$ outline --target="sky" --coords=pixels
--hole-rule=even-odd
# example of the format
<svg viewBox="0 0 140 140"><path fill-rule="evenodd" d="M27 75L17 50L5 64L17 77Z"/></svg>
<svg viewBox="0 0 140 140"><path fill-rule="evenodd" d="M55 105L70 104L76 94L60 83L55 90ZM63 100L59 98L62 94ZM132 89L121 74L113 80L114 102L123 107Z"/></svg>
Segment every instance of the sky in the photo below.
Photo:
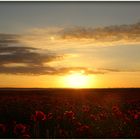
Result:
<svg viewBox="0 0 140 140"><path fill-rule="evenodd" d="M83 88L96 88L129 87L140 87L140 42L140 2L0 2L0 87L33 87L56 88L78 87Z"/></svg>

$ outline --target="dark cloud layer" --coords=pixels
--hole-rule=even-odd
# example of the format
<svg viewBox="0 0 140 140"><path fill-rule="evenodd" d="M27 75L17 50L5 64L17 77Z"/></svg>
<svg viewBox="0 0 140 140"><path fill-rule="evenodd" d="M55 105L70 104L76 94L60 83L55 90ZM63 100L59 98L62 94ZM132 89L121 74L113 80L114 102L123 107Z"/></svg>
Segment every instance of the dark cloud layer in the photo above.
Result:
<svg viewBox="0 0 140 140"><path fill-rule="evenodd" d="M75 72L79 72L87 75L90 74L104 74L110 72L120 72L123 70L109 69L94 69L83 67L64 67L53 67L49 66L49 62L59 61L63 59L64 55L57 54L52 52L48 50L39 49L27 46L21 43L20 43L18 39L19 35L11 34L2 34L1 32L0 37L0 74L14 74L35 75L62 75ZM120 37L121 36L128 38L126 39L131 39L138 40L139 42L139 38L138 34L140 34L140 23L136 23L138 24L126 26L128 25L126 25L107 27L94 29L90 28L79 28L67 29L63 30L63 33L62 30L60 34L64 39L67 38L87 38L102 39L102 40L110 37L110 39L116 39Z"/></svg>
<svg viewBox="0 0 140 140"><path fill-rule="evenodd" d="M10 47L4 46L6 47L0 47L0 64L18 63L24 63L28 65L42 65L44 63L52 61L60 58L62 56L57 55L45 50L47 52L43 53L38 52L41 50L29 47Z"/></svg>
<svg viewBox="0 0 140 140"><path fill-rule="evenodd" d="M59 60L64 56L62 55L57 55L57 54L47 50L44 50L26 46L23 46L23 44L20 44L16 38L18 35L6 34L0 34L0 73L9 74L39 74L37 75L44 74L48 74L52 72L50 71L54 71L54 68L44 66L44 64L50 62L54 61ZM9 64L13 64L12 66ZM23 66L18 66L21 65Z"/></svg>
<svg viewBox="0 0 140 140"><path fill-rule="evenodd" d="M19 35L13 34L8 34L0 33L0 45L3 45L8 44L10 47L10 45L20 42L16 39L20 36Z"/></svg>
<svg viewBox="0 0 140 140"><path fill-rule="evenodd" d="M31 66L27 65L29 66L16 66L10 67L2 66L0 70L0 73L7 74L17 74L32 75L41 75L48 74L52 74L52 73L54 70L54 68L42 66L41 65L37 66L29 65Z"/></svg>
<svg viewBox="0 0 140 140"><path fill-rule="evenodd" d="M15 43L13 40L12 43L16 44L11 46L10 47L11 43L6 41L4 44L1 40L2 43L0 43L0 73L3 74L15 74L34 75L63 75L74 72L81 72L81 70L83 74L104 74L104 73L112 71L113 70L103 70L105 69L98 70L94 70L83 67L52 67L44 65L45 64L49 62L51 62L62 59L63 57L63 55L58 55L54 53L49 51L25 46L20 45L15 39ZM11 37L12 38L11 34L10 36L6 35L7 39L9 38L9 41ZM24 64L22 65L16 65L18 64ZM13 64L12 66L8 64ZM2 34L1 37L2 39Z"/></svg>
<svg viewBox="0 0 140 140"><path fill-rule="evenodd" d="M19 35L11 34L0 34L0 65L3 65L13 63L22 63L28 65L43 65L43 63L50 62L55 60L61 58L61 56L47 50L43 50L31 47L26 46L20 43L18 40Z"/></svg>
<svg viewBox="0 0 140 140"><path fill-rule="evenodd" d="M106 69L100 70L102 69L98 70L94 70L90 69L90 70L84 67L63 67L59 68L51 67L41 66L41 65L39 66L15 66L11 67L1 66L0 73L7 74L17 74L32 75L59 75L72 74L74 72L79 72L79 73L88 75L91 74L104 74L110 72L115 72L111 70L104 70Z"/></svg>
<svg viewBox="0 0 140 140"><path fill-rule="evenodd" d="M65 28L59 32L59 33L63 39L91 39L95 41L103 41L104 43L110 41L110 42L119 41L123 41L132 42L130 41L136 42L140 42L140 22L139 22L135 24L125 25L118 25L103 27L98 28L86 27L77 27Z"/></svg>

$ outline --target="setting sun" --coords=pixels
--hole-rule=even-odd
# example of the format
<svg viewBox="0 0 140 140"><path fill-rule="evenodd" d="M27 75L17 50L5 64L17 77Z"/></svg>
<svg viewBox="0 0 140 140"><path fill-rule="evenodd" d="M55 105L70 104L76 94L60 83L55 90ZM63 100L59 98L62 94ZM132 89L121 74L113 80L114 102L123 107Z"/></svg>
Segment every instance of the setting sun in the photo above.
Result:
<svg viewBox="0 0 140 140"><path fill-rule="evenodd" d="M65 77L65 80L66 84L65 82L66 86L67 86L71 88L87 88L89 85L89 77L80 73L75 73L70 75L69 75Z"/></svg>

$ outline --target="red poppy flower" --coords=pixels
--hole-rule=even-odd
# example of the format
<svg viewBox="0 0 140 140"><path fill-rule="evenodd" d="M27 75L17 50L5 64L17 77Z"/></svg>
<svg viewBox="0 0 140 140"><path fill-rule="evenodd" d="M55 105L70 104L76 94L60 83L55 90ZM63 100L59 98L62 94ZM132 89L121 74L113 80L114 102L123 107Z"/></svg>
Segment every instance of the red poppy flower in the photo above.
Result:
<svg viewBox="0 0 140 140"><path fill-rule="evenodd" d="M136 121L139 117L139 115L137 114L136 115L135 113L134 118Z"/></svg>
<svg viewBox="0 0 140 140"><path fill-rule="evenodd" d="M75 113L72 111L65 111L64 114L65 117L69 119L74 119Z"/></svg>
<svg viewBox="0 0 140 140"><path fill-rule="evenodd" d="M16 126L14 128L14 134L17 135L21 135L25 133L26 133L26 126L22 124L16 124Z"/></svg>
<svg viewBox="0 0 140 140"><path fill-rule="evenodd" d="M45 116L44 112L40 111L36 111L34 116L33 114L31 117L32 120L37 121L42 121L46 120L46 114Z"/></svg>

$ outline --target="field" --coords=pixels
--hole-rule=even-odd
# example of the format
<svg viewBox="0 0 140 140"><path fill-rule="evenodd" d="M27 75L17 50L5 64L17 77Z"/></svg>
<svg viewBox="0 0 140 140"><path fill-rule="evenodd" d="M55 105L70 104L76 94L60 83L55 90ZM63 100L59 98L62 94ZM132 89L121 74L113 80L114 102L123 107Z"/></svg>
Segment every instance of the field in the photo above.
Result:
<svg viewBox="0 0 140 140"><path fill-rule="evenodd" d="M0 89L0 138L140 138L140 89L132 88L134 89L128 89Z"/></svg>

